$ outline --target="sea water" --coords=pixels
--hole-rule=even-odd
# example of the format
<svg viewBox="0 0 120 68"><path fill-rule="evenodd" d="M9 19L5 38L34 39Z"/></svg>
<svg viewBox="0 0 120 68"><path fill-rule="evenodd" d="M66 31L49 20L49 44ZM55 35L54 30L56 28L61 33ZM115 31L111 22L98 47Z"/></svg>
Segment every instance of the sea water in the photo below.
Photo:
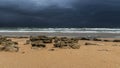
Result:
<svg viewBox="0 0 120 68"><path fill-rule="evenodd" d="M27 28L0 28L0 32L40 32L53 33L57 32L62 33L120 33L120 28L29 28L25 27Z"/></svg>

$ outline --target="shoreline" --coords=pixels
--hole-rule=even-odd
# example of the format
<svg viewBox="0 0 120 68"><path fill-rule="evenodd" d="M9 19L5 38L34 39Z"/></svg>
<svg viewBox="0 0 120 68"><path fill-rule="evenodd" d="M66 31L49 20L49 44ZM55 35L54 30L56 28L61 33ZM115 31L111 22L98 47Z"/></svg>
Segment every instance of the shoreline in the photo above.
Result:
<svg viewBox="0 0 120 68"><path fill-rule="evenodd" d="M91 37L104 38L120 38L120 33L64 33L56 32L52 33L44 32L0 32L0 35L4 36L17 37L23 37L36 36L40 35L49 36L61 36L74 37Z"/></svg>

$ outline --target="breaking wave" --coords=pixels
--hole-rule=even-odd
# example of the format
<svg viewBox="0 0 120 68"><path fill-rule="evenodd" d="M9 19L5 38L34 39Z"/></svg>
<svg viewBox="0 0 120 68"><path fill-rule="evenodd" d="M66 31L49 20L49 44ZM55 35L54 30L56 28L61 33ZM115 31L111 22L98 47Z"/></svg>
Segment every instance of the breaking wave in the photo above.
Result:
<svg viewBox="0 0 120 68"><path fill-rule="evenodd" d="M120 33L120 28L0 28L0 32L40 32L53 33L57 32L64 33Z"/></svg>

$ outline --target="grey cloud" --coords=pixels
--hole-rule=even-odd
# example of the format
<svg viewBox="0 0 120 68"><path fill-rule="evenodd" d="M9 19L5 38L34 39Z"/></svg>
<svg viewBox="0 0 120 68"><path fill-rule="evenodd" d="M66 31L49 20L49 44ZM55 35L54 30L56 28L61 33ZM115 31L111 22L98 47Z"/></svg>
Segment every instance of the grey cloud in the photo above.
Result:
<svg viewBox="0 0 120 68"><path fill-rule="evenodd" d="M12 26L10 27L17 26L21 26L25 27L29 26L44 27L80 27L100 27L107 27L111 26L111 23L114 26L119 26L120 24L119 25L120 19L119 21L120 15L120 1L116 0L112 1L114 0L28 0L0 0L0 26Z"/></svg>
<svg viewBox="0 0 120 68"><path fill-rule="evenodd" d="M2 7L6 7L19 9L24 10L41 10L46 8L50 6L56 6L62 8L72 8L72 3L76 2L76 0L28 0L30 1L26 0L0 0L0 6Z"/></svg>

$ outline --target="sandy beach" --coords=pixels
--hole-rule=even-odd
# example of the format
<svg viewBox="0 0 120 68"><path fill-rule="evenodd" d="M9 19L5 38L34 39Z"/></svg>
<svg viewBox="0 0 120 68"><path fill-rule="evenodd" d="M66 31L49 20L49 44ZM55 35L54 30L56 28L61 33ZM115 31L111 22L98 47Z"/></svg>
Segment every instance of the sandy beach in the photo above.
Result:
<svg viewBox="0 0 120 68"><path fill-rule="evenodd" d="M120 68L120 0L0 0L0 68Z"/></svg>
<svg viewBox="0 0 120 68"><path fill-rule="evenodd" d="M13 41L18 42L20 48L19 52L0 52L0 68L120 68L120 50L120 42L111 42L99 41L95 41L79 40L79 44L81 45L80 49L66 49L54 48L54 51L51 51L51 50L53 47L53 43L49 44L48 43L46 48L36 49L31 49L31 45L29 44L25 45L26 41L30 38L9 38ZM101 45L85 45L86 42L92 43L96 43ZM108 38L101 38L104 39L110 39ZM111 39L113 39L112 37Z"/></svg>

